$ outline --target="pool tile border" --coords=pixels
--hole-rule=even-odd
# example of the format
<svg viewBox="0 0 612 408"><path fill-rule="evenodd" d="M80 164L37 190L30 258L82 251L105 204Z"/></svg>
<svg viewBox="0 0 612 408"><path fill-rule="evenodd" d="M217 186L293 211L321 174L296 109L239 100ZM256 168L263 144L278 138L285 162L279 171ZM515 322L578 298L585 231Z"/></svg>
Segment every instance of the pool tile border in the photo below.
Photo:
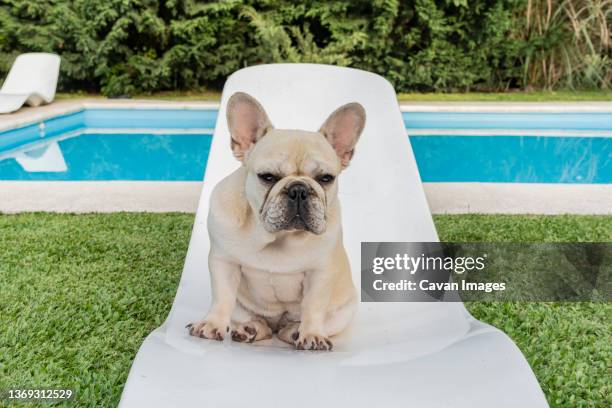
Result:
<svg viewBox="0 0 612 408"><path fill-rule="evenodd" d="M47 105L36 107L25 107L14 113L0 115L0 131L11 129L40 122L55 116L73 113L88 108L149 109L219 109L219 102L211 101L173 101L126 99L101 99L85 98L81 99L60 100ZM401 112L443 112L520 113L532 112L545 113L586 112L595 113L612 113L612 102L551 102L547 103L535 102L399 102Z"/></svg>
<svg viewBox="0 0 612 408"><path fill-rule="evenodd" d="M210 101L194 102L167 101L151 100L133 100L127 99L123 100L119 99L115 100L105 99L79 99L75 100L60 100L47 105L36 107L25 107L14 113L6 115L0 115L0 132L6 130L29 125L37 123L57 116L70 114L87 109L191 109L195 110L206 109L219 109L219 103Z"/></svg>

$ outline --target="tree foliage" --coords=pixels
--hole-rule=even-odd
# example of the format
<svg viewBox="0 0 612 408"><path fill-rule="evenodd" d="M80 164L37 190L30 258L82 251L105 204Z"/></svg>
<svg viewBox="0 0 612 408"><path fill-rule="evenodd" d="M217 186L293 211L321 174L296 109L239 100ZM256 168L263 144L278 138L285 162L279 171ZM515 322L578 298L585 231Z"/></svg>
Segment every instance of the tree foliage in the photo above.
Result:
<svg viewBox="0 0 612 408"><path fill-rule="evenodd" d="M168 90L219 88L230 73L244 66L274 62L314 62L356 67L383 74L401 91L498 90L529 87L540 88L607 88L610 78L609 44L598 40L597 49L584 46L589 39L583 26L577 26L572 19L555 16L543 26L538 19L548 10L532 6L538 0L388 0L288 1L284 0L210 1L184 0L0 0L0 74L6 73L15 57L21 52L44 51L56 52L62 56L60 89L100 91L108 95L117 95ZM545 4L558 6L564 16L573 14L588 26L591 8L603 16L603 25L608 23L610 0L587 0L600 4L599 8L583 6L584 1L550 1ZM568 65L568 58L579 63Z"/></svg>

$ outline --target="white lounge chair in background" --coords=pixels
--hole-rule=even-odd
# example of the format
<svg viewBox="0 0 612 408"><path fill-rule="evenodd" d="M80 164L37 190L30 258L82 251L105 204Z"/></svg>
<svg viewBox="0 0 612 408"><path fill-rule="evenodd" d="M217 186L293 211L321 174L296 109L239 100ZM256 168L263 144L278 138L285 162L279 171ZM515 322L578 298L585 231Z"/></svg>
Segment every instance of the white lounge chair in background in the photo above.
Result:
<svg viewBox="0 0 612 408"><path fill-rule="evenodd" d="M225 84L198 210L182 277L172 309L164 324L146 338L133 363L119 407L277 407L375 407L544 408L548 406L537 380L523 355L510 338L501 331L473 318L461 303L361 303L355 319L349 330L334 338L334 352L295 351L277 339L250 344L204 340L189 336L186 324L203 316L210 304L211 294L207 258L210 245L206 224L211 191L217 183L239 165L232 154L225 112L228 98L237 91L247 92L261 102L274 125L279 128L317 130L332 110L348 102L360 102L367 112L366 124L351 165L340 177L344 240L357 288L360 281L361 241L437 242L438 237L427 203L414 157L392 85L379 75L353 69L311 64L280 64L250 67L233 74Z"/></svg>
<svg viewBox="0 0 612 408"><path fill-rule="evenodd" d="M21 108L25 104L32 106L38 106L44 103L48 103L52 102L55 96L61 58L58 55L49 53L26 53L18 56L14 62L0 90L0 113L8 113L13 112Z"/></svg>

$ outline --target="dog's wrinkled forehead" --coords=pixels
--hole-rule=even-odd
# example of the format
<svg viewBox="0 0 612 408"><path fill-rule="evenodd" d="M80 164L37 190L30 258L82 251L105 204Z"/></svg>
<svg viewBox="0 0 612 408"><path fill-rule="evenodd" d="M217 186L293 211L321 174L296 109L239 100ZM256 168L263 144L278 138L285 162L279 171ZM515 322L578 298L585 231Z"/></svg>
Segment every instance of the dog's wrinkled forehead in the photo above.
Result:
<svg viewBox="0 0 612 408"><path fill-rule="evenodd" d="M249 169L259 173L266 172L285 176L290 175L301 175L310 176L325 173L337 174L340 170L341 165L333 148L321 133L296 130L271 129L261 141L254 146L246 164Z"/></svg>

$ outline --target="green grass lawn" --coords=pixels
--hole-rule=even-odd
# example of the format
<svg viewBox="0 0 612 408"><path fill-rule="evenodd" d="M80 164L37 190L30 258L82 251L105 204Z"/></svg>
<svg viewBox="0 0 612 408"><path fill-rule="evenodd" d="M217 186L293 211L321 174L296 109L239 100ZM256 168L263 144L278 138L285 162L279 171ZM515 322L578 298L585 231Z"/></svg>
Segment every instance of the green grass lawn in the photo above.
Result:
<svg viewBox="0 0 612 408"><path fill-rule="evenodd" d="M398 101L403 102L567 102L590 101L612 101L612 92L608 91L544 91L522 92L512 91L514 92L484 93L480 92L464 93L398 93ZM202 90L204 91L162 92L150 94L133 95L133 99L153 99L175 101L220 101L221 92ZM79 98L105 98L98 94L70 93L58 93L56 98L60 100Z"/></svg>
<svg viewBox="0 0 612 408"><path fill-rule="evenodd" d="M178 283L192 226L193 216L182 214L144 214L122 213L107 215L62 215L44 214L0 215L0 389L12 386L26 387L71 388L75 390L78 406L109 407L117 404L134 355L146 335L163 322L170 308ZM555 304L551 303L470 303L467 308L478 318L499 327L511 336L529 360L552 407L611 407L609 366L612 354L610 337L612 309L610 303ZM435 216L441 240L453 241L612 241L612 217L580 216L461 216Z"/></svg>

